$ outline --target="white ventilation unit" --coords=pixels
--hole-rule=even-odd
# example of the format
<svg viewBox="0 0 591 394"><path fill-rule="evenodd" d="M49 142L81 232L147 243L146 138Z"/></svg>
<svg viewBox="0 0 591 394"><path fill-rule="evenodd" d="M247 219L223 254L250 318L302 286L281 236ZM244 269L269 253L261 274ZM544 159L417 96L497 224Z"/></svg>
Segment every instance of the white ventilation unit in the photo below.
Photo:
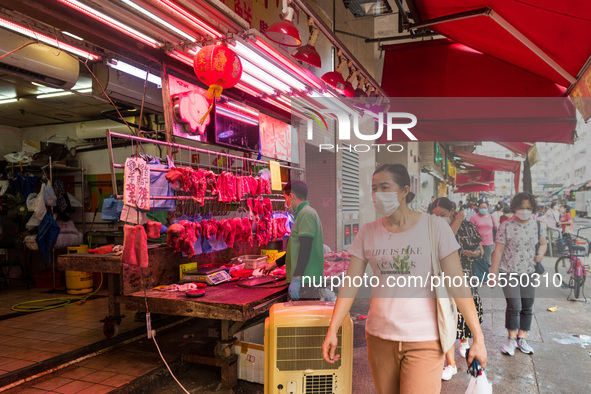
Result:
<svg viewBox="0 0 591 394"><path fill-rule="evenodd" d="M66 90L71 88L76 84L79 74L79 63L77 59L64 52L50 46L39 43L34 43L16 51L0 59L0 72L4 72L15 75L27 80L34 81L49 86ZM0 57L32 41L31 39L0 29Z"/></svg>
<svg viewBox="0 0 591 394"><path fill-rule="evenodd" d="M352 393L353 324L348 314L338 332L339 343L336 353L342 355L334 365L323 361L321 348L331 319L334 303L317 301L299 301L276 304L273 305L265 322L265 377L264 394L329 394Z"/></svg>
<svg viewBox="0 0 591 394"><path fill-rule="evenodd" d="M113 101L131 105L140 108L144 94L144 80L121 71L117 70L102 63L98 63L94 65L94 73L99 81L93 80L93 95L97 97L105 98L102 88ZM145 89L144 108L152 111L163 112L162 89L149 81Z"/></svg>

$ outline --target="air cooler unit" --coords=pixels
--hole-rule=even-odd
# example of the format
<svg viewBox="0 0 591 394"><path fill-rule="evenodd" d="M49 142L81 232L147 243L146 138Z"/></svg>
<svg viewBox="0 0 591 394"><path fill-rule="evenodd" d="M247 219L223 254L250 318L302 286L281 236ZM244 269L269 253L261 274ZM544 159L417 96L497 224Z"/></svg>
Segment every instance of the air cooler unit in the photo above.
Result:
<svg viewBox="0 0 591 394"><path fill-rule="evenodd" d="M333 303L317 301L300 301L275 304L273 305L265 322L265 377L264 394L325 394L352 393L353 323L348 314L338 332L339 345L336 353L342 355L334 365L323 361L321 347L328 328L334 307Z"/></svg>
<svg viewBox="0 0 591 394"><path fill-rule="evenodd" d="M71 88L76 84L79 74L79 63L77 59L62 51L44 44L36 43L27 46L9 54L8 53L32 41L31 39L0 29L0 56L4 56L0 59L0 74L3 72L18 76L24 79L37 82L47 86L66 90Z"/></svg>

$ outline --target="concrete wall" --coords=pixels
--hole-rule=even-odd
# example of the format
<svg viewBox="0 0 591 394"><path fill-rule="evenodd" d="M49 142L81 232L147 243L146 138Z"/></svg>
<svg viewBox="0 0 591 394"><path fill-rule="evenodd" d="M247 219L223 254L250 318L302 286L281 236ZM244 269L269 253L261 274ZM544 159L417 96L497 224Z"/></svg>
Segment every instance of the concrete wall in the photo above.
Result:
<svg viewBox="0 0 591 394"><path fill-rule="evenodd" d="M18 152L22 150L22 143L21 132L19 128L7 126L0 126L0 135L2 139L2 143L0 145L0 158L4 159L3 158L6 154L14 152Z"/></svg>

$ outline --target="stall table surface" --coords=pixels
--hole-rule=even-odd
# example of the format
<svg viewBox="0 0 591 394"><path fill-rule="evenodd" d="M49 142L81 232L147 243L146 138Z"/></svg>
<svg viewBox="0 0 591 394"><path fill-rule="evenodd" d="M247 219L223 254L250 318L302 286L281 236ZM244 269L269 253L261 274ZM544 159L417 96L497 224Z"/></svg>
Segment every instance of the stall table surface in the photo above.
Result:
<svg viewBox="0 0 591 394"><path fill-rule="evenodd" d="M266 313L274 303L287 301L287 284L283 281L270 286L246 288L237 286L241 282L227 282L207 287L205 296L198 298L188 298L184 292L173 292L151 289L157 285L179 282L179 264L185 261L175 258L170 247L149 248L150 266L142 271L139 267L124 265L120 257L113 254L96 255L85 253L58 256L58 268L64 270L99 272L107 275L109 288L109 315L103 320L105 324L103 328L106 336L116 335L116 329L121 320L120 304L124 303L130 310L146 311L146 301L150 313L184 316L217 320L221 322L220 337L214 351L214 356L191 354L185 356L185 361L217 366L222 368L222 387L232 388L237 383L237 372L236 357L230 353L234 335L247 323Z"/></svg>

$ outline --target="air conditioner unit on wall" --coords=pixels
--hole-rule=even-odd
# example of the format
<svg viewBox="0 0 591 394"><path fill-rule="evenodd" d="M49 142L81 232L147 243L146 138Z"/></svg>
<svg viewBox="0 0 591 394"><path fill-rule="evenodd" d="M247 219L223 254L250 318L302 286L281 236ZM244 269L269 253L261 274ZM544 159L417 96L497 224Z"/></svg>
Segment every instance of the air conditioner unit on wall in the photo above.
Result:
<svg viewBox="0 0 591 394"><path fill-rule="evenodd" d="M265 322L265 377L264 394L272 394L329 394L352 393L353 324L348 314L338 332L339 345L336 353L342 355L334 365L323 361L321 347L328 328L334 307L334 303L315 301L298 301L277 304L273 305Z"/></svg>
<svg viewBox="0 0 591 394"><path fill-rule="evenodd" d="M0 59L0 72L4 72L15 75L27 80L34 81L49 86L66 90L71 88L76 84L79 74L79 63L77 59L64 52L52 47L39 43L34 43L16 51ZM4 29L0 29L0 57L32 41L31 39L10 32Z"/></svg>
<svg viewBox="0 0 591 394"><path fill-rule="evenodd" d="M104 120L100 120L83 122L76 124L76 135L78 139L87 141L94 140L101 140L106 138L107 130L118 133L125 134L131 134L129 127L113 120L106 119Z"/></svg>
<svg viewBox="0 0 591 394"><path fill-rule="evenodd" d="M135 106L139 108L141 106L144 95L144 80L115 69L102 63L98 63L93 66L93 71L98 81L93 79L93 95L104 99L103 88L106 94L114 101ZM162 89L154 84L149 82L145 88L144 108L152 111L163 112Z"/></svg>

